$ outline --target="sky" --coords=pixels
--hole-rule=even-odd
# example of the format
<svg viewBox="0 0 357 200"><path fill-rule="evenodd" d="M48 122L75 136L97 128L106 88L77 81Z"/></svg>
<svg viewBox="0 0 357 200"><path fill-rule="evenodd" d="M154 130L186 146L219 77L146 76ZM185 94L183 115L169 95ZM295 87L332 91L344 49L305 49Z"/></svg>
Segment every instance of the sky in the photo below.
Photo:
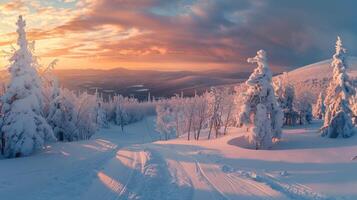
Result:
<svg viewBox="0 0 357 200"><path fill-rule="evenodd" d="M121 67L132 69L176 70L208 70L212 69L242 71L250 71L255 67L246 62L246 58L254 56L257 50L266 49L270 65L276 73L330 58L333 53L337 34L341 36L350 55L357 55L357 0L301 0L297 1L289 0L0 0L0 63L1 69L7 65L8 54L16 44L16 22L18 15L22 14L27 23L26 28L29 40L36 42L36 54L40 59L41 64L46 65L55 59L59 60L57 68L96 68L103 69Z"/></svg>

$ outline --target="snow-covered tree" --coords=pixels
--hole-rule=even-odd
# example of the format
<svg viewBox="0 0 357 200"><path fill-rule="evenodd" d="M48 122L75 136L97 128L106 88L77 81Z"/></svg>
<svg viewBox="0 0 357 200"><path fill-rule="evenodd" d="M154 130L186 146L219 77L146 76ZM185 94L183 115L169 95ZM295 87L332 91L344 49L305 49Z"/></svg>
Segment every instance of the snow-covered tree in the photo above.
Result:
<svg viewBox="0 0 357 200"><path fill-rule="evenodd" d="M78 130L78 136L74 139L79 140L85 140L90 139L91 136L94 135L97 129L96 118L96 113L95 109L96 105L96 97L85 92L81 94L77 95L76 101L75 103L76 111L75 109L76 121L76 127Z"/></svg>
<svg viewBox="0 0 357 200"><path fill-rule="evenodd" d="M47 117L48 122L52 127L56 137L60 141L68 142L88 139L95 133L97 126L96 119L97 115L96 104L96 96L85 93L79 94L77 95L73 92L66 89L61 89L58 96L51 102L50 107L49 113Z"/></svg>
<svg viewBox="0 0 357 200"><path fill-rule="evenodd" d="M25 27L26 23L20 15L17 22L17 31L18 37L17 42L19 49L15 51L13 55L10 59L9 71L11 76L9 84L5 94L1 97L2 105L3 121L1 129L2 149L2 153L7 157L14 157L30 155L34 150L44 148L47 142L55 140L52 129L51 128L43 116L43 97L41 81L37 71L38 63L29 48L28 42L26 38Z"/></svg>
<svg viewBox="0 0 357 200"><path fill-rule="evenodd" d="M231 125L233 125L233 116L235 101L235 96L230 93L232 93L231 91L232 89L228 87L226 87L222 89L223 100L222 103L223 104L222 108L222 112L223 130L223 134L226 135L228 128Z"/></svg>
<svg viewBox="0 0 357 200"><path fill-rule="evenodd" d="M283 75L279 76L278 80L274 83L275 94L278 102L283 111L284 115L284 124L287 125L294 125L295 123L297 113L294 111L293 106L295 98L295 91L294 87L290 82L288 78L288 73L284 72Z"/></svg>
<svg viewBox="0 0 357 200"><path fill-rule="evenodd" d="M350 103L353 114L353 119L352 119L354 126L356 126L357 128L357 93L356 93L351 100L351 102Z"/></svg>
<svg viewBox="0 0 357 200"><path fill-rule="evenodd" d="M49 110L51 110L50 105L55 105L51 103L59 96L60 89L57 77L54 75L53 70L58 60L53 60L42 73L42 76L41 76L44 100L44 116L47 117L49 113Z"/></svg>
<svg viewBox="0 0 357 200"><path fill-rule="evenodd" d="M283 124L283 113L276 99L272 85L272 74L267 63L266 54L264 50L259 50L254 58L249 58L248 63L257 63L257 67L246 82L248 88L240 117L240 122L248 129L247 137L250 142L255 145L256 149L269 148L273 141L280 139L282 131L281 129Z"/></svg>
<svg viewBox="0 0 357 200"><path fill-rule="evenodd" d="M184 125L185 124L183 108L184 107L184 103L182 95L181 96L177 95L176 95L170 99L169 102L171 110L172 119L174 122L174 130L176 134L176 137L178 137L183 134L185 133L186 129Z"/></svg>
<svg viewBox="0 0 357 200"><path fill-rule="evenodd" d="M196 97L198 96L196 96L192 98L185 98L185 105L183 110L185 117L186 115L185 119L186 123L185 122L187 129L187 139L190 140L191 132L193 130L194 124L194 119L196 107Z"/></svg>
<svg viewBox="0 0 357 200"><path fill-rule="evenodd" d="M210 115L209 122L209 128L208 139L210 139L213 128L214 129L216 137L218 137L219 131L222 125L222 116L223 98L222 91L221 89L212 87L210 93L208 100L209 111Z"/></svg>
<svg viewBox="0 0 357 200"><path fill-rule="evenodd" d="M346 50L343 46L340 37L337 37L336 46L336 50L331 64L333 68L333 76L328 87L324 103L326 108L323 127L321 127L322 135L331 138L344 137L344 138L352 136L355 131L355 128L352 123L352 111L349 105L350 98L355 94L355 90L350 81L348 76L346 72L348 66L345 58Z"/></svg>
<svg viewBox="0 0 357 200"><path fill-rule="evenodd" d="M162 135L163 135L165 140L168 140L174 133L174 127L175 127L173 118L172 111L170 108L170 107L167 102L161 102L157 104L156 109L157 116L156 123L156 130Z"/></svg>
<svg viewBox="0 0 357 200"><path fill-rule="evenodd" d="M307 92L306 92L302 95L298 96L296 100L294 102L294 107L297 112L298 116L298 124L302 125L311 123L312 119L312 108L313 96L311 93Z"/></svg>
<svg viewBox="0 0 357 200"><path fill-rule="evenodd" d="M194 117L194 121L195 139L198 140L199 140L202 129L207 126L209 115L208 102L208 98L209 94L210 93L206 92L201 96L196 96L196 107Z"/></svg>
<svg viewBox="0 0 357 200"><path fill-rule="evenodd" d="M325 113L324 96L322 92L320 92L320 93L317 100L315 106L314 104L313 112L313 116L317 119L323 119Z"/></svg>
<svg viewBox="0 0 357 200"><path fill-rule="evenodd" d="M76 125L77 121L76 108L76 104L77 98L74 93L66 89L62 89L60 93L50 104L47 119L48 122L51 126L58 141L65 141L67 142L79 140L79 131Z"/></svg>
<svg viewBox="0 0 357 200"><path fill-rule="evenodd" d="M96 105L95 109L96 115L96 121L97 127L102 128L108 128L109 126L107 117L106 112L103 105L104 105L104 102L102 97L98 95L100 94L98 93L97 89L95 94L96 98Z"/></svg>
<svg viewBox="0 0 357 200"><path fill-rule="evenodd" d="M128 123L128 117L127 112L125 106L125 101L128 100L124 97L120 95L114 97L114 101L115 107L114 106L115 112L115 124L119 125L121 128L124 133L124 128Z"/></svg>

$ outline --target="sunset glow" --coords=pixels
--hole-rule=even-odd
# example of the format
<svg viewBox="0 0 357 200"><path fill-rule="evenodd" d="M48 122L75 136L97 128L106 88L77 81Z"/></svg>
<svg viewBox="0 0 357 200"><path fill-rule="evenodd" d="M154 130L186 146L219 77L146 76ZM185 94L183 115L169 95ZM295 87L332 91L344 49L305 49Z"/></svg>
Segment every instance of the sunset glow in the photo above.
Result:
<svg viewBox="0 0 357 200"><path fill-rule="evenodd" d="M23 15L27 22L28 39L36 41L36 51L43 65L56 58L59 59L58 68L98 68L103 69L121 67L136 69L182 70L231 69L247 71L253 70L245 63L247 57L255 53L257 49L263 48L270 52L272 67L278 71L327 58L330 53L328 41L333 40L337 34L346 35L352 41L356 39L353 35L354 31L347 29L341 25L328 33L324 32L326 22L333 27L333 23L353 19L340 18L337 14L333 20L317 20L322 18L326 19L326 10L317 8L315 3L302 2L297 5L291 2L281 1L247 1L175 0L171 1L155 0L56 0L52 1L38 0L31 1L23 0L3 0L0 4L0 50L11 51L11 45L15 45L15 22L19 14ZM306 17L312 19L307 21L299 16L300 12L286 12L297 6L302 10L310 9ZM1 67L6 65L7 61L2 51L0 62ZM324 50L317 55L311 57L310 53L317 49ZM332 3L325 8L334 7L338 13L341 9ZM304 21L303 26L300 21Z"/></svg>

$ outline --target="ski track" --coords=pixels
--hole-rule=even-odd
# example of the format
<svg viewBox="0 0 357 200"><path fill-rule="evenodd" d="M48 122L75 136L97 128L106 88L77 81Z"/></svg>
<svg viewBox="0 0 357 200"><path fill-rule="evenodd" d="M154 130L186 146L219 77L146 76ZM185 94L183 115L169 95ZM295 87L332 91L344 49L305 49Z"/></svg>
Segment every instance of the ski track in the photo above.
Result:
<svg viewBox="0 0 357 200"><path fill-rule="evenodd" d="M203 176L207 183L216 191L220 194L220 199L228 200L233 199L240 198L233 194L245 196L250 199L264 199L268 200L277 199L286 199L285 196L281 196L279 192L271 189L264 184L247 179L249 178L244 178L236 176L232 173L226 173L221 170L218 165L212 165L207 167L203 167L196 159L196 164L199 174Z"/></svg>
<svg viewBox="0 0 357 200"><path fill-rule="evenodd" d="M308 186L295 182L290 178L284 176L275 171L253 171L249 169L240 170L238 166L231 166L226 164L224 158L211 154L207 154L196 147L189 147L182 149L178 147L153 143L144 143L154 140L149 132L143 132L144 136L136 138L132 141L94 139L95 143L81 144L88 148L95 148L102 153L95 154L81 161L75 160L66 163L63 167L71 166L77 170L65 170L60 174L48 168L31 170L17 175L28 176L35 174L40 177L45 175L50 177L47 182L42 184L46 186L45 191L40 188L32 191L28 194L38 200L50 199L76 199L131 200L182 200L199 199L230 200L240 199L259 200L288 199L295 200L332 200L336 199L313 191ZM9 174L6 176L15 176Z"/></svg>
<svg viewBox="0 0 357 200"><path fill-rule="evenodd" d="M317 193L313 191L308 187L304 185L292 182L285 181L279 180L273 175L269 173L262 173L242 171L238 171L232 174L233 177L240 178L250 179L260 183L262 183L268 186L274 190L279 192L285 195L290 199L305 200L334 200L335 198L325 196L321 194Z"/></svg>
<svg viewBox="0 0 357 200"><path fill-rule="evenodd" d="M228 165L213 163L210 157L202 156L203 154L193 154L189 155L186 155L186 159L193 163L195 173L186 165L182 165L180 161L175 161L174 167L180 171L185 171L184 175L188 177L193 188L193 193L197 192L197 188L206 188L211 195L204 198L213 199L227 200L240 199L252 199L261 200L286 199L309 200L334 200L334 198L325 196L314 191L310 188L304 185L284 180L284 177L277 177L272 174L265 172L256 173L258 172L236 170L236 169ZM177 153L169 148L163 147L159 147L159 153L165 152L166 156L175 157ZM199 199L203 197L201 196L190 195L195 199Z"/></svg>
<svg viewBox="0 0 357 200"><path fill-rule="evenodd" d="M161 156L154 151L147 149L137 152L135 152L136 156L135 167L132 174L123 189L118 195L116 199L120 200L133 199L144 199L148 200L163 199L177 200L182 199L186 199L190 198L182 194L186 188L181 187L177 182L169 171L166 163Z"/></svg>
<svg viewBox="0 0 357 200"><path fill-rule="evenodd" d="M89 186L91 182L91 177L94 177L94 172L104 165L108 160L112 158L116 151L118 147L117 145L109 145L109 144L105 147L109 149L105 156L101 155L97 155L91 159L82 161L83 162L72 161L71 167L78 170L71 171L64 176L56 175L52 175L57 173L51 171L50 176L54 177L47 183L46 182L47 189L41 192L35 191L38 195L35 195L37 199L41 200L43 199L47 199L50 197L54 199L59 198L60 200L63 196L63 188L67 188L68 193L75 199L81 194L81 191L76 189L85 186ZM95 142L102 143L103 141L99 139ZM43 170L40 172L44 172L47 170ZM47 169L48 172L52 169ZM61 188L56 186L61 185Z"/></svg>
<svg viewBox="0 0 357 200"><path fill-rule="evenodd" d="M224 195L224 193L219 190L218 187L215 186L215 184L213 184L202 169L202 168L198 161L196 159L195 163L196 167L196 172L199 177L201 177L201 181L202 180L214 190L209 192L213 193L217 198L218 199L225 200L229 200L229 198Z"/></svg>

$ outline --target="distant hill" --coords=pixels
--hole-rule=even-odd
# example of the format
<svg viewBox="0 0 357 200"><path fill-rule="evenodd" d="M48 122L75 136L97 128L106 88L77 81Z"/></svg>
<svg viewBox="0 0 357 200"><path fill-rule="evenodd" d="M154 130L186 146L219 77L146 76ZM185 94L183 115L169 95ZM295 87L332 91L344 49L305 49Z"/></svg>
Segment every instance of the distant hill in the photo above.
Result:
<svg viewBox="0 0 357 200"><path fill-rule="evenodd" d="M131 70L123 68L117 68L108 70L88 69L82 70L78 69L66 70L56 70L55 73L59 78L61 84L65 87L74 90L86 90L90 92L94 92L96 88L106 96L111 94L118 93L128 96L134 96L140 99L146 99L148 92L157 97L165 96L165 97L174 95L175 93L179 94L182 92L186 95L193 95L195 91L202 92L208 89L212 86L234 84L242 82L249 76L249 72L229 72L214 70L198 72L186 71L178 71L174 72L170 71L140 70Z"/></svg>

